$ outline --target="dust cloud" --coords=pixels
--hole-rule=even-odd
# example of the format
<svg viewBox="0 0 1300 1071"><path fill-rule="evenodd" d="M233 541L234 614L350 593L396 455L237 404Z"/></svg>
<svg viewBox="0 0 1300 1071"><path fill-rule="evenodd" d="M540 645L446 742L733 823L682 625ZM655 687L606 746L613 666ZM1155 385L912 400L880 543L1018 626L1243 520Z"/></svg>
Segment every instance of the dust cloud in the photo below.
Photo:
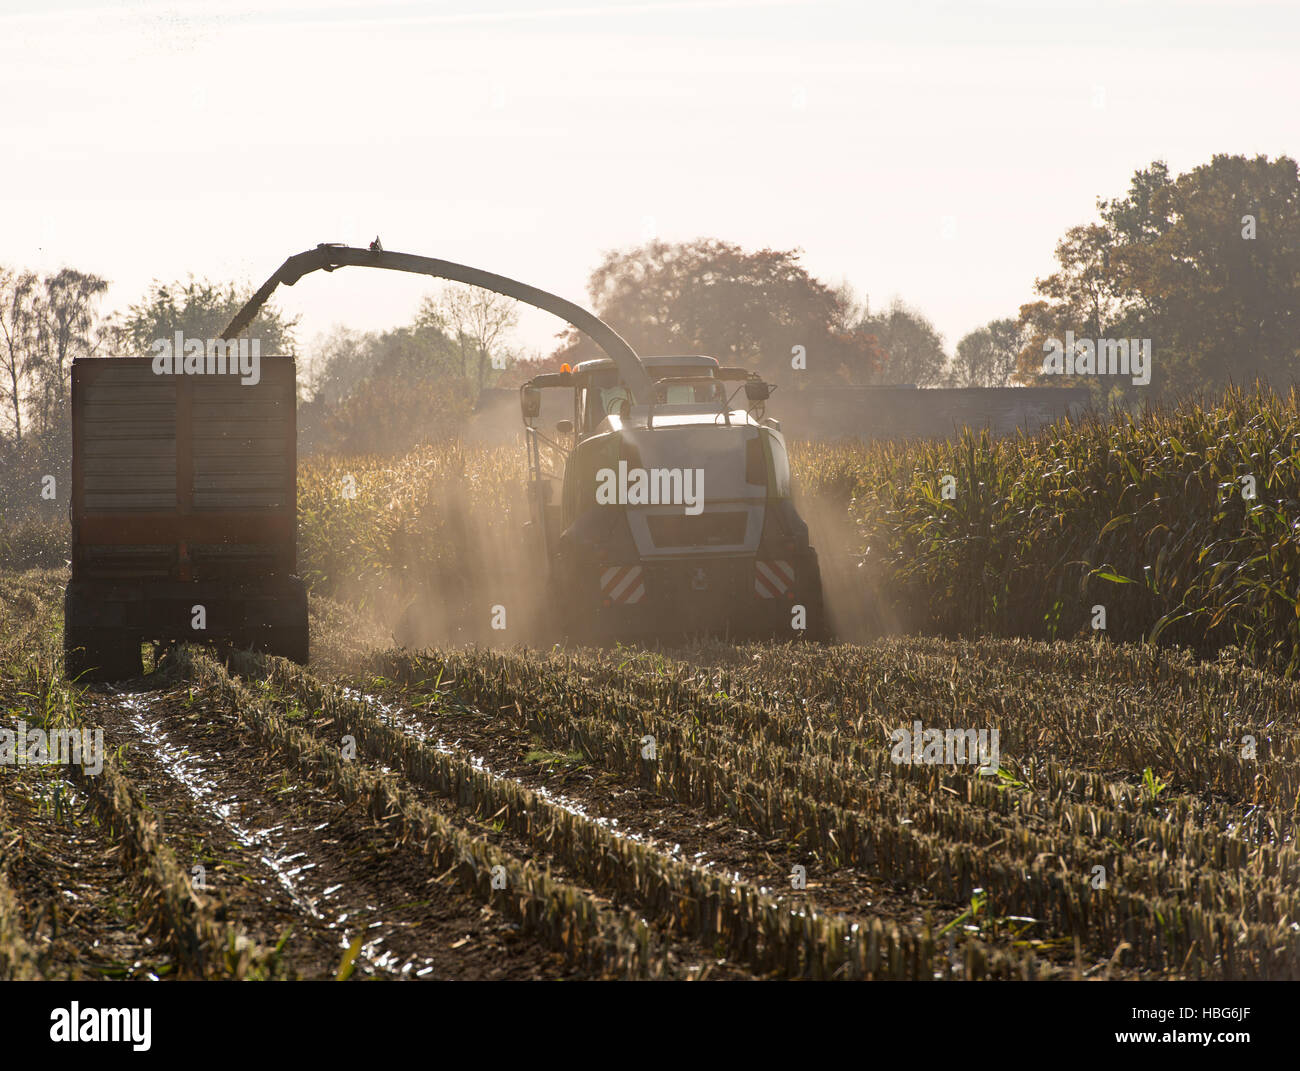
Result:
<svg viewBox="0 0 1300 1071"><path fill-rule="evenodd" d="M809 539L818 556L826 610L829 615L831 634L837 643L863 643L878 637L905 632L905 623L890 609L878 556L874 559L854 519L843 503L809 496L798 496L796 487L796 507L809 528Z"/></svg>
<svg viewBox="0 0 1300 1071"><path fill-rule="evenodd" d="M522 479L506 500L485 503L467 475L458 479L448 475L429 488L429 510L436 510L441 554L437 562L427 561L420 548L428 545L413 538L405 550L399 541L395 572L402 584L374 603L382 624L398 645L414 649L468 645L503 648L516 645L545 646L566 641L561 593L549 588L547 562L528 520L529 513ZM845 504L802 495L796 503L810 530L810 539L818 554L832 640L859 644L906 630L906 624L889 607L885 581ZM486 414L474 439L500 443L509 428L496 414Z"/></svg>

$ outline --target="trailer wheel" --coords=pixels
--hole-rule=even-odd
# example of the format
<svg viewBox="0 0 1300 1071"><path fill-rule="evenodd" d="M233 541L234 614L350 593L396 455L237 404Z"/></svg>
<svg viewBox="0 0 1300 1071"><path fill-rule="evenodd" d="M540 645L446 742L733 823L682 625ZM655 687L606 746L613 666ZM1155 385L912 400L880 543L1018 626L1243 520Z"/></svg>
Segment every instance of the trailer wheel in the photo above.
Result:
<svg viewBox="0 0 1300 1071"><path fill-rule="evenodd" d="M64 644L65 677L70 681L90 682L124 680L142 676L141 637L124 629L65 627Z"/></svg>
<svg viewBox="0 0 1300 1071"><path fill-rule="evenodd" d="M307 625L300 626L275 626L264 629L261 635L253 644L254 648L265 653L283 657L300 665L306 665L309 657L309 635Z"/></svg>

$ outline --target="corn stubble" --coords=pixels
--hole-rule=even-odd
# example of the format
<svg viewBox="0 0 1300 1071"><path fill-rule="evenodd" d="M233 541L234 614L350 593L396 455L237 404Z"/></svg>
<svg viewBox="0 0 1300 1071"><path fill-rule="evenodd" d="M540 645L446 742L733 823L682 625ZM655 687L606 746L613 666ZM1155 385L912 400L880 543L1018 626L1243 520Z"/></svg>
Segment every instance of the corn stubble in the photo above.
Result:
<svg viewBox="0 0 1300 1071"><path fill-rule="evenodd" d="M1110 648L1081 642L1069 648L1149 713L1150 743L1111 734L1091 694L1041 705L1033 693L1066 693L1069 680L1046 666L1018 678L1015 690L993 686L989 668L1000 660L1047 663L1048 645L989 640L937 671L897 640L878 649L755 646L743 663L728 668L624 652L453 652L431 657L395 652L376 657L368 670L407 684L441 679L461 698L560 749L573 750L620 778L764 836L794 842L823 868L854 868L958 905L982 894L995 917L1033 919L1033 936L1009 948L980 949L980 976L1032 976L1044 967L1021 954L1079 946L1093 963L1106 963L1125 944L1117 964L1156 976L1250 978L1300 977L1299 858L1288 833L1295 819L1294 760L1277 757L1293 745L1295 701L1252 678L1193 668L1181 660L1133 662L1116 674L1105 669ZM982 710L1002 734L1003 754L1016 772L990 778L969 767L894 765L886 728L915 717L928 725L979 724ZM1166 746L1192 748L1208 710L1235 702L1243 718L1268 727L1259 765L1226 751L1211 788L1174 775L1158 795L1145 788L1140 770L1165 767ZM937 969L931 933L914 932L908 978ZM646 762L638 744L647 733L658 741L658 760ZM1058 732L1074 735L1075 750L1063 747Z"/></svg>

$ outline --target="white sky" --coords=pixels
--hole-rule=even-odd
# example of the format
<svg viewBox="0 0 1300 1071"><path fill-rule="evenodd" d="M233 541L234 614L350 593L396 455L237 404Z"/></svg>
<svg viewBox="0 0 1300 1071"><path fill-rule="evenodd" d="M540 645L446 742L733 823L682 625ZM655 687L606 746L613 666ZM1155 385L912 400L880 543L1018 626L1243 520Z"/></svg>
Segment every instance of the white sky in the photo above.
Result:
<svg viewBox="0 0 1300 1071"><path fill-rule="evenodd" d="M405 3L317 0L96 3L92 0L0 0L0 263L44 270L70 265L111 279L107 309L138 300L151 280L203 276L260 284L287 256L326 240L364 246L378 233L386 248L455 260L521 279L586 304L585 281L604 250L638 244L649 232L668 241L713 235L749 247L803 247L808 270L832 283L847 280L877 308L898 295L931 317L951 348L963 333L1030 300L1034 278L1051 270L1054 245L1068 226L1092 219L1096 197L1122 195L1134 170L1160 157L1182 172L1221 152L1300 154L1300 3L1087 1L1083 2L622 2L567 6L524 0ZM302 317L301 343L337 323L373 330L408 322L430 280L347 268L279 291L280 307ZM560 322L530 311L520 333L525 346L549 350Z"/></svg>

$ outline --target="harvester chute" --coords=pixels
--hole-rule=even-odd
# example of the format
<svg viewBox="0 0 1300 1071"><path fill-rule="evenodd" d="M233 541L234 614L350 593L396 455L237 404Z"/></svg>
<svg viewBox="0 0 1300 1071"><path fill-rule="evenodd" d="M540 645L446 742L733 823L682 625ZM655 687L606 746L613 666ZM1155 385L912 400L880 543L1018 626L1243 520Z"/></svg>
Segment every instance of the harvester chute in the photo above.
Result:
<svg viewBox="0 0 1300 1071"><path fill-rule="evenodd" d="M411 254L323 243L314 248L289 257L245 304L222 333L222 339L233 339L251 323L260 309L279 285L293 286L302 276L318 270L332 271L345 266L371 267L426 275L464 283L499 293L560 317L590 337L614 362L629 389L637 399L649 398L652 384L635 351L615 330L586 309L558 296L510 278L449 261Z"/></svg>

